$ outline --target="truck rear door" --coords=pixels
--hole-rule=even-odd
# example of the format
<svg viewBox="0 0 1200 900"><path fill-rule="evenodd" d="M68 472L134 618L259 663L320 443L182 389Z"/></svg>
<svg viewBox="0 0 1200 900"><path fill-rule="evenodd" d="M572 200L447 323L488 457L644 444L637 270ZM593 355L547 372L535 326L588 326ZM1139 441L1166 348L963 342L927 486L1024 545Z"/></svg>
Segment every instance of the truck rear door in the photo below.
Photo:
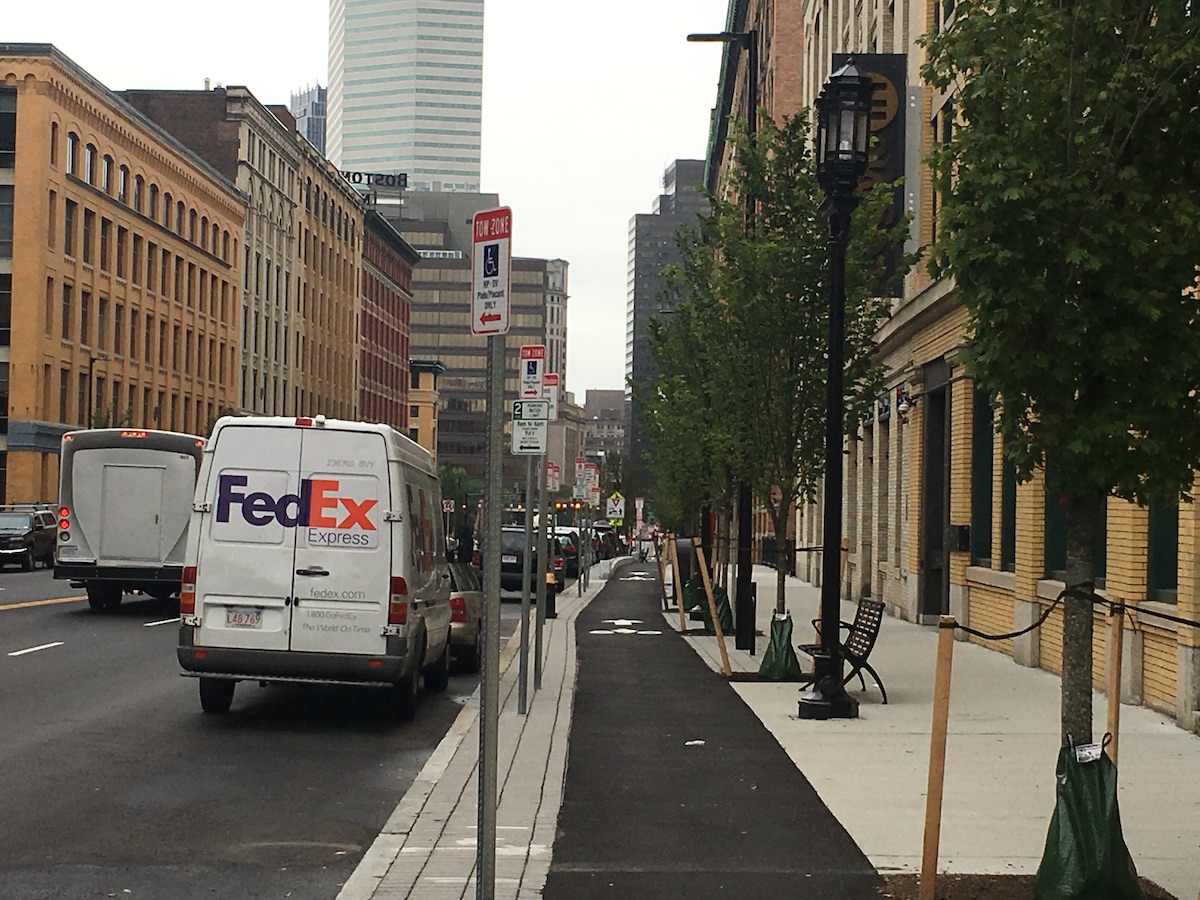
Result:
<svg viewBox="0 0 1200 900"><path fill-rule="evenodd" d="M164 466L105 464L102 471L101 484L101 516L98 520L99 533L98 560L101 564L107 560L141 560L157 563L160 558L162 504L166 471Z"/></svg>
<svg viewBox="0 0 1200 900"><path fill-rule="evenodd" d="M196 610L202 621L196 644L205 646L286 651L290 646L292 626L292 594L295 565L297 525L302 515L303 501L299 474L302 429L292 427L226 426L217 433L204 496L206 510L196 572Z"/></svg>
<svg viewBox="0 0 1200 900"><path fill-rule="evenodd" d="M291 650L379 655L386 651L385 625L391 570L391 527L384 521L389 499L389 473L386 443L382 434L367 431L302 428L300 475L308 497L308 520L297 529L294 575Z"/></svg>

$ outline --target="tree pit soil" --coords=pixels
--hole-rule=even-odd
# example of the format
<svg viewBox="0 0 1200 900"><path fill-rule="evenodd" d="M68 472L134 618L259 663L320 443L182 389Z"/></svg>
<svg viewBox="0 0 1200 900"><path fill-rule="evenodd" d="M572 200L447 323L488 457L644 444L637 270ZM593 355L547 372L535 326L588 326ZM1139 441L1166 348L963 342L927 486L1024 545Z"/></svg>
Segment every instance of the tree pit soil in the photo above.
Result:
<svg viewBox="0 0 1200 900"><path fill-rule="evenodd" d="M937 879L935 896L937 900L1034 900L1034 875L1023 875L940 874ZM885 885L879 889L880 900L919 900L919 877L915 874L884 874ZM1147 900L1179 900L1174 896L1143 877L1141 884Z"/></svg>

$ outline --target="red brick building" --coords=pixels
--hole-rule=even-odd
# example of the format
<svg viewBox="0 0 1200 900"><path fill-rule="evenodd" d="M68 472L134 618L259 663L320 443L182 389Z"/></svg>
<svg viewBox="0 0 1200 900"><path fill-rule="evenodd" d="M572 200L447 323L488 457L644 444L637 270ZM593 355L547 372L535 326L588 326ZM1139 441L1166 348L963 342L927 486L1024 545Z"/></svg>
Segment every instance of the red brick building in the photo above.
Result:
<svg viewBox="0 0 1200 900"><path fill-rule="evenodd" d="M360 338L358 411L360 419L386 423L405 434L409 432L410 336L413 268L420 259L418 252L376 210L367 210L364 223L359 334Z"/></svg>

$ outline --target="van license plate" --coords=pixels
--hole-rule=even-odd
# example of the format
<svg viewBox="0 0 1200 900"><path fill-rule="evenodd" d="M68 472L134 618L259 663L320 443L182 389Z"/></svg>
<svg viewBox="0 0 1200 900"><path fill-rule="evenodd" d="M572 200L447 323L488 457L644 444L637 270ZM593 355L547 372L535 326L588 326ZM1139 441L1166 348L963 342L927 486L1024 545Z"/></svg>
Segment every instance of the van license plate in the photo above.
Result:
<svg viewBox="0 0 1200 900"><path fill-rule="evenodd" d="M243 607L226 607L225 627L232 628L243 628L262 629L262 609Z"/></svg>
<svg viewBox="0 0 1200 900"><path fill-rule="evenodd" d="M506 555L502 555L502 563L509 564L515 564L518 560L516 555L504 554Z"/></svg>

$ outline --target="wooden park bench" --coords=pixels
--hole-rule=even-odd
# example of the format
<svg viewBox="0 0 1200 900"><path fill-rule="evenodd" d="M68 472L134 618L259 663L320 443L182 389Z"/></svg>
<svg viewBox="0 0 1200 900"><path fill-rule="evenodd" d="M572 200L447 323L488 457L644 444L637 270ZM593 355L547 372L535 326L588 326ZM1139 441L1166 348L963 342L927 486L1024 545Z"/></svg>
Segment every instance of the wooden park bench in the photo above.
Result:
<svg viewBox="0 0 1200 900"><path fill-rule="evenodd" d="M865 692L866 688L863 670L870 674L881 693L884 705L888 703L886 691L878 674L867 660L877 640L884 612L883 601L863 598L858 603L853 623L839 622L841 628L849 630L845 640L840 643L843 658L849 665L849 670L842 685L848 684L857 674ZM817 643L800 645L797 649L810 656L819 654L823 646ZM813 619L813 625L820 634L820 619Z"/></svg>

